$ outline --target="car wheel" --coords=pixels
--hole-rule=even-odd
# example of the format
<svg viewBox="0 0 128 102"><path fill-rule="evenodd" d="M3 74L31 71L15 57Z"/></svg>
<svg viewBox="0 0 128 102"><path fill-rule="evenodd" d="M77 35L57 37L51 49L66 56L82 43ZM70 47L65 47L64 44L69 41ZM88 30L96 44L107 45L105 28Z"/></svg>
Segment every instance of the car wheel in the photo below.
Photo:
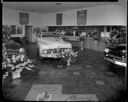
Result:
<svg viewBox="0 0 128 102"><path fill-rule="evenodd" d="M40 57L39 52L39 47L37 47L37 57L39 58Z"/></svg>
<svg viewBox="0 0 128 102"><path fill-rule="evenodd" d="M110 62L106 63L108 64L108 70L114 73L116 72L116 69L114 64Z"/></svg>
<svg viewBox="0 0 128 102"><path fill-rule="evenodd" d="M40 56L39 51L39 47L37 47L37 58L42 60L44 59Z"/></svg>

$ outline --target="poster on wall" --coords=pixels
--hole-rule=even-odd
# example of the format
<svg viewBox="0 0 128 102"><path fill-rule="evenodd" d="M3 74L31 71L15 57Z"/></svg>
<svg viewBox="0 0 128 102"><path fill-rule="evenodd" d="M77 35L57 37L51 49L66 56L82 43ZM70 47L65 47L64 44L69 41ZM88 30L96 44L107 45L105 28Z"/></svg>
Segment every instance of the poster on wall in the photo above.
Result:
<svg viewBox="0 0 128 102"><path fill-rule="evenodd" d="M19 23L23 25L27 25L29 22L29 14L27 13L19 13L20 22Z"/></svg>
<svg viewBox="0 0 128 102"><path fill-rule="evenodd" d="M87 14L87 10L79 10L81 11L77 11L77 25L85 25L86 24Z"/></svg>
<svg viewBox="0 0 128 102"><path fill-rule="evenodd" d="M56 25L62 25L62 13L58 13L60 14L56 14Z"/></svg>

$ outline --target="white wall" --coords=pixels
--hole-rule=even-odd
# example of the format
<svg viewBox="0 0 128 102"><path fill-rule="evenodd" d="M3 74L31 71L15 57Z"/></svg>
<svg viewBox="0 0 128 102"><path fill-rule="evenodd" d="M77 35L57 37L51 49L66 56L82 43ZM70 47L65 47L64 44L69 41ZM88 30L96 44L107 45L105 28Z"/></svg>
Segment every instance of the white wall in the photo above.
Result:
<svg viewBox="0 0 128 102"><path fill-rule="evenodd" d="M77 18L76 11L75 11L69 10L71 11L67 11L63 12L63 19L62 24L64 25L68 25L66 24L71 25L76 25L77 23L77 19L76 21Z"/></svg>
<svg viewBox="0 0 128 102"><path fill-rule="evenodd" d="M42 25L49 26L54 26L56 23L56 14L54 13L51 13L47 14L42 14Z"/></svg>
<svg viewBox="0 0 128 102"><path fill-rule="evenodd" d="M42 18L43 20L43 24L48 26L49 24L49 26L54 25L56 25L56 14L59 13L63 13L62 25L77 25L77 11L80 10L85 10L87 9L87 24L85 25L125 25L126 27L127 17L127 8L122 7L124 6L110 5L105 5L101 6L87 8L79 9L72 10L59 12L46 14L43 14Z"/></svg>
<svg viewBox="0 0 128 102"><path fill-rule="evenodd" d="M2 24L5 25L20 25L19 22L19 14L20 12L29 13L29 24L27 25L31 25L36 27L45 28L45 27L42 22L42 14L34 13L27 12L15 10L7 9L3 9L3 10L2 14L3 12L2 17ZM23 33L21 34L14 34L10 36L14 37L21 37L25 36L25 27L23 24L23 30L22 28Z"/></svg>
<svg viewBox="0 0 128 102"><path fill-rule="evenodd" d="M3 24L14 25L19 25L19 13L21 12L25 12L23 11L14 10L8 9L3 9L3 10L2 14L3 12L2 16L3 20L2 21ZM34 13L26 12L24 13L29 13L29 24L27 25L39 26L43 26L42 23L42 14Z"/></svg>
<svg viewBox="0 0 128 102"><path fill-rule="evenodd" d="M43 25L48 26L55 26L56 24L56 14L59 13L63 13L62 23L64 26L69 25L76 25L77 21L76 22L77 17L76 12L71 10L67 11L59 12L54 13L42 14L42 19Z"/></svg>
<svg viewBox="0 0 128 102"><path fill-rule="evenodd" d="M18 25L19 23L19 16L18 11L14 10L7 9L3 9L2 14L2 24L6 24L11 25L11 24L16 25L14 24Z"/></svg>
<svg viewBox="0 0 128 102"><path fill-rule="evenodd" d="M103 6L88 8L87 11L87 25L126 25L126 19L127 15L125 11L127 9L125 9L121 6L109 5L105 5Z"/></svg>
<svg viewBox="0 0 128 102"><path fill-rule="evenodd" d="M85 25L126 25L127 21L127 8L122 6L110 5L105 5L101 6L87 8L65 11L53 13L43 14L33 13L29 13L29 25L38 26L43 26L41 27L48 26L55 26L56 24L56 13L63 13L62 25L77 25L77 11L79 10L83 10L87 9L87 24ZM7 9L3 9L3 24L19 24L19 12L22 12L20 11Z"/></svg>

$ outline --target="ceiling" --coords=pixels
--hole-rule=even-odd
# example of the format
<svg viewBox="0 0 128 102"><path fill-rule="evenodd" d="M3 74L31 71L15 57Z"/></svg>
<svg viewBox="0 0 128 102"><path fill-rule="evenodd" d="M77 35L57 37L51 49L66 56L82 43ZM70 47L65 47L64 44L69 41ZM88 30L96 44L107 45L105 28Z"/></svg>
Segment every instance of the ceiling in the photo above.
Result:
<svg viewBox="0 0 128 102"><path fill-rule="evenodd" d="M28 12L43 13L50 13L69 10L75 9L79 9L89 7L93 7L101 5L113 4L120 5L125 5L128 3L121 2L124 0L119 0L120 2L120 3L118 2L58 2L62 4L58 5L60 4L57 5L56 3L59 3L57 2L4 2L3 4L3 8L12 9L24 11Z"/></svg>

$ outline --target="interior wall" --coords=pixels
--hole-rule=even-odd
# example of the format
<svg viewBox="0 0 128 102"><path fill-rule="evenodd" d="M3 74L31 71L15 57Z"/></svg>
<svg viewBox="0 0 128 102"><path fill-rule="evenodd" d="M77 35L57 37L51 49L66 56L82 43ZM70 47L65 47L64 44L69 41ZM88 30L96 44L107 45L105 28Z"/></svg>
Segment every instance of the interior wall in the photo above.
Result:
<svg viewBox="0 0 128 102"><path fill-rule="evenodd" d="M69 10L71 11L67 11L63 12L63 19L62 23L64 26L67 25L76 25L77 23L77 15L75 10Z"/></svg>
<svg viewBox="0 0 128 102"><path fill-rule="evenodd" d="M77 11L79 10L83 10L87 9L87 24L85 25L122 25L126 26L127 20L127 8L122 6L112 5L102 5L104 6L91 7L89 8L77 9L66 11L59 12L53 13L44 14L34 13L29 13L29 25L38 26L55 26L56 24L56 14L59 13L63 13L62 25L66 26L67 25L77 25ZM19 23L19 12L23 12L22 11L7 9L3 9L3 13L2 18L3 18L2 22L3 24L7 24L9 25L14 24L18 25Z"/></svg>
<svg viewBox="0 0 128 102"><path fill-rule="evenodd" d="M3 9L2 16L2 24L5 25L20 25L19 22L19 14L20 12L29 13L29 24L27 24L34 27L32 28L36 27L45 28L46 29L42 22L42 14L34 13L27 12L15 10L7 9ZM14 37L24 37L25 35L25 25L23 25L23 27L22 32L23 30L22 34L14 34L10 36ZM35 42L35 39L34 40Z"/></svg>
<svg viewBox="0 0 128 102"><path fill-rule="evenodd" d="M109 5L103 5L105 6L100 6L96 7L88 8L87 13L87 25L126 25L127 15L125 7L124 9L123 6Z"/></svg>
<svg viewBox="0 0 128 102"><path fill-rule="evenodd" d="M59 13L63 13L62 25L70 25L68 26L73 25L77 25L77 11L80 10L87 10L87 24L85 25L121 25L126 26L127 18L127 8L123 7L124 6L110 5L102 5L104 6L91 7L89 8L77 9L66 11L59 12L46 14L42 14L42 20L44 25L49 26L54 25L52 26L56 25L56 14Z"/></svg>
<svg viewBox="0 0 128 102"><path fill-rule="evenodd" d="M43 26L42 23L43 25L42 20L42 14L34 13L27 12L15 10L7 9L3 9L2 16L2 20L3 18L2 22L5 26L6 24L9 25L19 25L19 14L20 12L29 13L29 24L27 25L38 26Z"/></svg>
<svg viewBox="0 0 128 102"><path fill-rule="evenodd" d="M5 24L9 25L13 25L11 24L15 25L19 25L19 13L18 15L19 12L15 10L5 9L3 9L2 14L2 24L7 25Z"/></svg>
<svg viewBox="0 0 128 102"><path fill-rule="evenodd" d="M55 26L56 22L56 14L54 13L51 13L47 14L42 14L41 18L42 16L42 25L49 26Z"/></svg>

